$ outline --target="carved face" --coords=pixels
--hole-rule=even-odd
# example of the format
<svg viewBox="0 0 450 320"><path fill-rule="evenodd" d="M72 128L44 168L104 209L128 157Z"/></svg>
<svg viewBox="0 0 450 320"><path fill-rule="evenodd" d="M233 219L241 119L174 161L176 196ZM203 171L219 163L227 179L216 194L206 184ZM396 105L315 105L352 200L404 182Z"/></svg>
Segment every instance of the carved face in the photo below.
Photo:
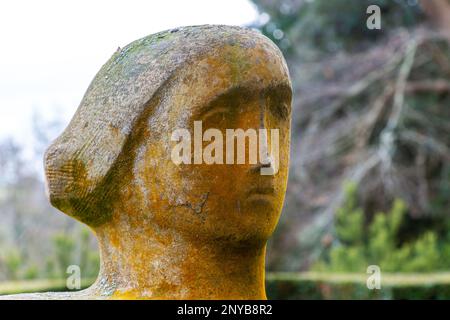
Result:
<svg viewBox="0 0 450 320"><path fill-rule="evenodd" d="M289 157L291 90L284 65L280 61L270 62L268 52L243 50L237 53L226 47L218 55L202 59L194 66L177 74L174 81L170 82L167 90L158 100L158 105L144 124L144 142L138 149L134 163L133 184L126 193L138 203L144 202L151 215L150 219L163 227L174 228L191 236L234 241L266 240L275 228L283 203L287 180ZM245 140L245 164L237 164L237 145L234 151L234 164L226 164L226 155L229 151L226 146L226 129L258 130L266 129L269 136L268 147L271 148L270 129L279 129L279 171L273 175L261 175L261 163L249 164L250 140ZM195 163L195 134L200 132L194 128L194 121L201 121L203 134L209 129L216 129L222 133L223 141L217 145L223 146L223 163L206 164L204 159L199 163ZM170 156L178 142L171 140L171 133L180 128L187 129L190 134L191 163L175 164ZM236 59L248 62L245 66L236 66L229 62L230 54L237 55ZM209 141L200 142L202 148L197 148L203 155L214 138ZM239 74L233 79L233 72Z"/></svg>
<svg viewBox="0 0 450 320"><path fill-rule="evenodd" d="M290 132L291 88L287 68L279 51L265 39L254 41L258 34L230 28L222 35L216 35L215 43L173 70L152 95L150 100L145 100L147 82L155 78L146 66L149 53L140 55L138 50L130 50L130 60L137 61L135 67L130 67L123 77L131 80L115 79L109 69L119 68L124 73L120 56L104 67L92 84L74 118L66 131L48 150L46 156L46 169L50 199L53 205L68 214L92 226L127 221L134 227L149 225L176 230L186 236L236 242L265 241L274 230L282 208L288 175ZM194 121L202 121L201 135L208 129L215 129L223 135L223 161L229 151L226 147L226 129L267 130L269 151L273 142L270 138L271 129L278 129L278 145L277 172L273 175L261 175L261 163L249 163L250 142L246 140L245 164L209 164L205 163L175 164L171 156L176 143L170 138L176 129L188 129L192 138L192 155L194 159ZM103 88L113 85L115 97L108 99L108 91ZM139 101L132 95L141 96L142 106L133 111L131 105L137 105ZM202 141L201 150L205 149L212 141ZM196 48L194 38L185 44Z"/></svg>

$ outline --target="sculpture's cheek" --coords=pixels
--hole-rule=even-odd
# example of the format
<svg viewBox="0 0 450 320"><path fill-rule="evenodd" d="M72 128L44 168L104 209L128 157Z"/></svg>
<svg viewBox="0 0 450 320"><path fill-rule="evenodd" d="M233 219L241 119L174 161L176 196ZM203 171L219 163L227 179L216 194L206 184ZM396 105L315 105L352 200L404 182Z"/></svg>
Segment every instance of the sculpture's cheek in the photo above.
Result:
<svg viewBox="0 0 450 320"><path fill-rule="evenodd" d="M162 227L179 230L190 236L195 235L208 238L218 238L241 239L257 238L266 239L272 232L280 213L283 200L283 189L284 181L278 182L271 177L265 177L257 176L258 179L266 179L273 188L273 194L249 194L255 183L254 179L250 179L247 172L237 166L217 166L199 165L195 168L178 166L170 164L158 171L154 171L148 174L145 184L148 185L147 194L142 193L140 197L147 196L148 211L148 219ZM140 215L147 213L134 211ZM128 205L132 204L129 200Z"/></svg>

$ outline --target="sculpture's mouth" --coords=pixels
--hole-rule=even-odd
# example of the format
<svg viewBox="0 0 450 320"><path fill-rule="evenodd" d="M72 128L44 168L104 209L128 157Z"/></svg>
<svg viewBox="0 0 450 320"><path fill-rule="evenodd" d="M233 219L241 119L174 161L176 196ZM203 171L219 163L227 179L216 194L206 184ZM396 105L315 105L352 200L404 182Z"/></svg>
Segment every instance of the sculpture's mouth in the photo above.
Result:
<svg viewBox="0 0 450 320"><path fill-rule="evenodd" d="M262 186L257 186L252 188L247 192L246 196L246 200L252 202L261 202L261 201L265 203L267 202L271 202L274 200L275 192L275 188L271 185L266 185Z"/></svg>
<svg viewBox="0 0 450 320"><path fill-rule="evenodd" d="M274 187L270 185L271 186L258 186L250 189L247 195L249 196L254 195L272 195L275 193L275 189Z"/></svg>

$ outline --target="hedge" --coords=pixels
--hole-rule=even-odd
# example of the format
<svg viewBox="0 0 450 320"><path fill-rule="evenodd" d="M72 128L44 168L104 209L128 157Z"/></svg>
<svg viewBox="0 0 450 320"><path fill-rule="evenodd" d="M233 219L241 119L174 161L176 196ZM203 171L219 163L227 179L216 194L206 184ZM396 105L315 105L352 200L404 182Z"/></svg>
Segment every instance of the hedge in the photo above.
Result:
<svg viewBox="0 0 450 320"><path fill-rule="evenodd" d="M306 273L268 273L266 277L266 283L267 295L269 299L344 299L450 299L450 273L414 274L382 274L381 289L369 290L366 285L367 275L363 274L329 274L308 272ZM0 283L0 295L27 292L65 291L65 280L33 280L29 281L6 282ZM89 286L94 279L85 279L81 282L83 288Z"/></svg>
<svg viewBox="0 0 450 320"><path fill-rule="evenodd" d="M267 274L266 283L267 294L269 299L317 299L321 300L328 299L411 299L450 299L450 273L414 274L382 274L381 285L381 289L368 290L366 283L368 275L362 274L352 274L314 273L311 272L307 273L271 273Z"/></svg>

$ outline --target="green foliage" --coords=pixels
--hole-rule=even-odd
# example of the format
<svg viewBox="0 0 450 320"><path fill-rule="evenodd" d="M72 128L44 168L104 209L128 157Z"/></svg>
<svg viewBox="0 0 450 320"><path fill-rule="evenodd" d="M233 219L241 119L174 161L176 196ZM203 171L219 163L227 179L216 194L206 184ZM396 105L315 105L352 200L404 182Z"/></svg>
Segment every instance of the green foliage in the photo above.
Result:
<svg viewBox="0 0 450 320"><path fill-rule="evenodd" d="M338 272L363 272L367 266L365 263L364 254L364 248L360 247L351 247L347 248L342 246L339 246L330 251L330 265L333 271Z"/></svg>
<svg viewBox="0 0 450 320"><path fill-rule="evenodd" d="M83 277L93 277L97 276L99 269L99 256L98 252L91 249L90 242L90 233L88 229L85 228L80 231L80 246L79 244L80 257L79 259Z"/></svg>
<svg viewBox="0 0 450 320"><path fill-rule="evenodd" d="M6 253L5 257L2 259L3 265L4 263L5 272L8 278L14 280L18 279L19 277L20 268L22 264L22 257L19 251L17 250L10 250L10 251Z"/></svg>
<svg viewBox="0 0 450 320"><path fill-rule="evenodd" d="M366 283L366 277L355 278L353 274L340 274L340 279L336 279L337 275L328 273L324 274L301 274L289 273L283 276L268 273L266 280L266 286L267 294L269 299L312 299L316 300L329 299L407 299L411 300L416 299L450 299L449 273L413 275L405 276L394 274L383 274L383 278L382 285L380 290L368 290Z"/></svg>
<svg viewBox="0 0 450 320"><path fill-rule="evenodd" d="M351 196L347 196L343 206L337 210L336 219L336 233L338 237L343 243L356 246L362 244L363 238L363 218L364 218L362 209L356 207L356 197ZM355 194L356 190L356 186L353 184L346 184L344 188L346 194L351 195Z"/></svg>
<svg viewBox="0 0 450 320"><path fill-rule="evenodd" d="M67 277L66 271L69 265L77 265L80 267L82 278L89 278L97 276L99 268L99 256L97 251L92 249L90 244L91 238L89 230L85 228L83 228L76 237L60 234L54 237L53 242L54 243L55 259L47 261L47 270L49 271L48 278L63 278Z"/></svg>
<svg viewBox="0 0 450 320"><path fill-rule="evenodd" d="M68 266L73 265L77 265L80 267L82 278L89 278L97 276L99 268L99 257L98 252L92 249L90 243L91 238L89 230L83 227L76 238L76 242L73 237L67 236L63 234L57 235L54 239L54 244L56 265L58 268L57 276L65 278L67 276L66 271ZM50 269L50 265L47 267Z"/></svg>
<svg viewBox="0 0 450 320"><path fill-rule="evenodd" d="M27 280L30 280L37 279L39 275L39 271L38 267L34 264L33 264L29 266L27 266L29 267L25 270L23 278Z"/></svg>
<svg viewBox="0 0 450 320"><path fill-rule="evenodd" d="M71 238L64 234L59 234L53 237L53 242L55 250L57 264L59 268L59 273L62 278L66 278L66 273L67 267L73 263L73 255L75 247L75 243Z"/></svg>
<svg viewBox="0 0 450 320"><path fill-rule="evenodd" d="M376 214L369 228L369 236L367 246L367 253L369 258L373 263L371 264L381 264L385 265L391 262L390 255L395 251L396 243L396 236L399 230L405 210L405 206L403 202L397 199L388 215L381 212ZM355 195L351 193L350 197L355 197Z"/></svg>
<svg viewBox="0 0 450 320"><path fill-rule="evenodd" d="M10 246L10 250L3 250L0 248L0 274L2 277L0 281L25 280L43 279L52 280L67 279L67 268L71 265L77 265L80 267L82 279L88 279L95 278L98 274L100 262L98 252L94 249L92 241L92 236L87 228L83 228L75 233L57 234L52 238L53 248L43 262L39 263L40 261L26 255L23 251L18 248Z"/></svg>
<svg viewBox="0 0 450 320"><path fill-rule="evenodd" d="M58 278L58 274L56 272L55 262L53 257L51 258L47 258L45 265L45 268L44 277L48 279L53 279Z"/></svg>
<svg viewBox="0 0 450 320"><path fill-rule="evenodd" d="M368 265L378 265L384 272L427 272L447 269L450 262L450 246L448 237L439 237L436 231L429 230L409 242L399 243L399 232L403 222L406 210L404 202L396 199L389 213L380 212L375 215L370 223L366 223L363 210L357 206L357 187L348 183L345 187L346 199L342 207L337 211L335 219L335 229L336 241L325 253L312 269L323 271L340 272L365 272Z"/></svg>
<svg viewBox="0 0 450 320"><path fill-rule="evenodd" d="M432 211L439 215L443 215L447 214L450 207L450 162L444 166L442 171L438 187L438 192L436 197L431 201ZM450 221L449 219L448 236L450 241Z"/></svg>
<svg viewBox="0 0 450 320"><path fill-rule="evenodd" d="M38 278L39 273L39 269L37 265L30 263L24 257L20 250L16 248L10 248L0 259L0 269L2 269L5 275L8 280L19 280L24 279L29 280Z"/></svg>

